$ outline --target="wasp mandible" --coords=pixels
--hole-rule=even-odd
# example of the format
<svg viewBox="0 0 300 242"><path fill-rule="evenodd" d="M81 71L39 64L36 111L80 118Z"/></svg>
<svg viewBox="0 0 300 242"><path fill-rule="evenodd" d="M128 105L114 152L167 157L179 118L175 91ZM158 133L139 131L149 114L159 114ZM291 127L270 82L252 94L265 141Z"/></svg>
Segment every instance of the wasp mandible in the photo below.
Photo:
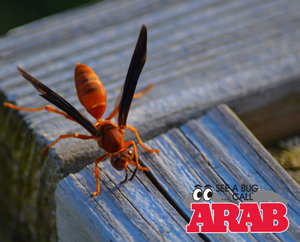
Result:
<svg viewBox="0 0 300 242"><path fill-rule="evenodd" d="M48 148L54 145L61 139L71 138L70 137L87 140L94 139L100 148L104 149L106 153L95 160L95 174L97 190L92 195L94 196L100 194L98 163L102 161L109 156L111 164L116 170L121 170L125 169L125 178L121 183L127 182L128 176L128 164L134 164L136 167L129 181L133 179L138 169L144 171L148 171L149 169L140 165L138 159L137 150L135 142L131 140L125 142L124 137L126 127L135 134L139 143L143 148L152 153L159 153L159 150L152 150L146 147L141 140L135 128L127 125L127 119L131 104L133 98L137 98L143 95L153 86L149 85L145 90L138 94L134 95L138 80L146 60L147 50L147 27L143 25L131 60L124 84L114 109L110 115L104 120L101 119L106 109L106 93L103 85L98 77L92 69L82 63L77 63L75 70L75 83L78 97L81 103L92 116L98 121L94 124L84 115L77 110L69 103L59 95L19 67L17 67L22 76L26 79L39 91L41 96L63 111L61 111L48 105L44 107L33 109L15 106L9 103L4 103L5 106L18 110L35 111L45 110L59 114L79 124L88 131L92 135L72 134L60 135L54 142L46 146L40 155L44 154ZM117 117L117 125L110 120L115 116ZM128 147L133 145L133 152Z"/></svg>

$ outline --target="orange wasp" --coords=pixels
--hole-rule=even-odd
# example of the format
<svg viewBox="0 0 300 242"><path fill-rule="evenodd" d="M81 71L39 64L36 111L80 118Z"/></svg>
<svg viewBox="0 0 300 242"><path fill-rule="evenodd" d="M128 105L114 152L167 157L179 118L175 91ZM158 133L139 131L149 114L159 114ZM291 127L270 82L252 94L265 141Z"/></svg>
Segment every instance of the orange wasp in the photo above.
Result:
<svg viewBox="0 0 300 242"><path fill-rule="evenodd" d="M99 177L99 170L97 164L107 157L111 157L110 160L112 166L117 170L121 170L125 169L125 178L121 183L127 182L128 176L128 163L132 164L136 166L132 176L129 180L133 179L138 169L148 172L148 168L140 166L138 159L137 150L135 142L131 140L125 142L124 137L126 127L135 134L139 143L143 148L152 153L156 152L159 153L159 150L152 150L146 147L142 142L135 128L127 125L127 118L132 100L145 94L151 87L151 85L139 94L134 95L135 89L140 75L146 60L147 50L147 30L145 25L143 25L131 60L123 88L120 103L116 103L116 107L106 119L101 120L106 108L106 93L103 85L94 71L84 64L77 63L75 70L75 81L78 97L81 103L86 109L97 121L95 124L90 121L63 98L20 68L17 67L22 76L26 79L39 91L41 96L63 111L60 111L48 105L44 107L33 109L24 108L15 106L9 103L4 103L4 105L13 109L31 111L39 111L44 109L50 112L58 113L69 119L78 123L92 135L72 134L60 135L59 138L49 145L42 151L41 155L45 153L47 149L57 143L59 140L72 137L85 140L92 139L96 140L100 148L108 152L95 160L95 174L97 190L92 195L94 196L100 194ZM117 115L118 126L110 120ZM127 147L133 144L133 152ZM135 155L135 163L133 160Z"/></svg>

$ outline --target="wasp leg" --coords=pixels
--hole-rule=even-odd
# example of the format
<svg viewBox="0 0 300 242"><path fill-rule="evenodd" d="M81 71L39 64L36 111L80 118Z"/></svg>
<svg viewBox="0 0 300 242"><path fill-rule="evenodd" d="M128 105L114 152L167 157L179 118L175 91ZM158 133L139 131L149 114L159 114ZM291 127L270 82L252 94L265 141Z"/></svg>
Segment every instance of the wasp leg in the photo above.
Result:
<svg viewBox="0 0 300 242"><path fill-rule="evenodd" d="M46 111L51 112L59 114L64 116L64 117L73 121L76 122L76 121L67 114L54 108L49 105L45 106L46 107L36 108L31 108L19 107L7 102L4 102L4 106L11 108L11 109L20 110L33 112L35 111L48 110Z"/></svg>
<svg viewBox="0 0 300 242"><path fill-rule="evenodd" d="M132 141L129 141L125 142L124 147L125 148L131 145L133 145L133 150L135 157L135 162L133 161L128 160L127 162L136 166L136 169L139 168L140 170L145 171L149 171L149 168L145 167L142 167L139 163L138 159L137 150L135 142L131 140ZM135 170L132 176L129 180L132 180L134 177L136 173L136 172L137 171Z"/></svg>
<svg viewBox="0 0 300 242"><path fill-rule="evenodd" d="M96 185L97 189L96 187L96 193L95 191L92 195L93 197L100 194L99 176L99 172L98 163L102 161L104 161L102 160L110 155L107 153L103 155L102 156L97 158L95 161L95 173Z"/></svg>
<svg viewBox="0 0 300 242"><path fill-rule="evenodd" d="M137 169L139 169L143 171L147 171L147 173L150 169L146 167L143 167L138 164L135 163L137 162L129 161L127 162L136 166L136 167L132 175L129 179L131 181L133 179L137 172Z"/></svg>
<svg viewBox="0 0 300 242"><path fill-rule="evenodd" d="M153 86L153 84L148 85L143 91L139 92L141 93L134 94L133 98L138 98L142 96L148 92ZM120 108L120 103L112 112L105 120L110 120L118 113Z"/></svg>
<svg viewBox="0 0 300 242"><path fill-rule="evenodd" d="M110 120L118 113L120 108L120 103L112 112L105 120Z"/></svg>
<svg viewBox="0 0 300 242"><path fill-rule="evenodd" d="M146 94L153 86L153 84L149 84L144 90L136 94L134 94L133 98L135 98L135 99L140 97Z"/></svg>
<svg viewBox="0 0 300 242"><path fill-rule="evenodd" d="M154 153L154 152L158 153L161 151L157 150L152 150L146 147L141 140L138 134L136 129L135 128L128 125L126 127L131 131L134 133L135 133L136 136L140 145L146 150L149 152Z"/></svg>
<svg viewBox="0 0 300 242"><path fill-rule="evenodd" d="M139 166L137 166L134 171L131 177L131 178L128 179L131 181L133 179L136 174L138 167Z"/></svg>
<svg viewBox="0 0 300 242"><path fill-rule="evenodd" d="M60 137L58 138L52 143L46 146L42 152L40 154L41 157L50 147L54 145L61 139L69 138L71 137L81 139L87 140L90 139L94 139L94 136L80 135L82 134L73 133L75 134L62 135L58 136Z"/></svg>
<svg viewBox="0 0 300 242"><path fill-rule="evenodd" d="M129 168L125 167L125 171L126 175L125 174L125 179L121 182L119 183L121 184L126 182L128 178L128 169Z"/></svg>

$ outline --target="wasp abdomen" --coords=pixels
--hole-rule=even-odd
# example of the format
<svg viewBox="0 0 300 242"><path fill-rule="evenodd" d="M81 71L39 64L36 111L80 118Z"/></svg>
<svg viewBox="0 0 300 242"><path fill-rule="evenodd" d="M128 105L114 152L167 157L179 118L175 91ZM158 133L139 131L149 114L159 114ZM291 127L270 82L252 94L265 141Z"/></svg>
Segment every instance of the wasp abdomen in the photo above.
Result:
<svg viewBox="0 0 300 242"><path fill-rule="evenodd" d="M104 113L106 108L106 93L103 85L98 77L92 69L85 65L78 62L75 69L75 83L78 97L81 103L86 109L95 119L100 120Z"/></svg>

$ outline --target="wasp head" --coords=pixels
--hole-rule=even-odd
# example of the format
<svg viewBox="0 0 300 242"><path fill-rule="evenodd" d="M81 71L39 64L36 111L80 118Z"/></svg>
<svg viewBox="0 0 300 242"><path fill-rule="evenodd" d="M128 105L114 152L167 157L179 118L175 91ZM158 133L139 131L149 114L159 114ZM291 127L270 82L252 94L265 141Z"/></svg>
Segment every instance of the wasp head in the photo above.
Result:
<svg viewBox="0 0 300 242"><path fill-rule="evenodd" d="M125 149L118 153L113 155L112 156L110 160L111 161L111 165L117 170L123 170L128 164L128 160L133 160L134 156L133 152L130 149L126 148Z"/></svg>

